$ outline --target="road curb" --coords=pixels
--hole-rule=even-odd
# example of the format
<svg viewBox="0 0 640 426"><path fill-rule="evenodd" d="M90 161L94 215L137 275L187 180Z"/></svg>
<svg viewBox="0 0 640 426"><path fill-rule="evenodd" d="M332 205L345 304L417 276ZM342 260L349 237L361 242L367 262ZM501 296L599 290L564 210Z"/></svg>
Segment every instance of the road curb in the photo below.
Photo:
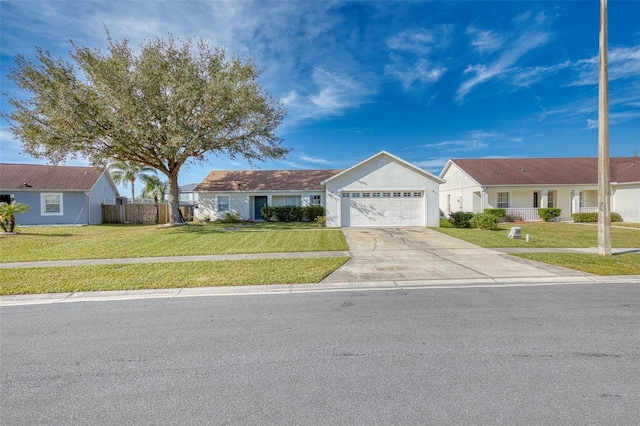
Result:
<svg viewBox="0 0 640 426"><path fill-rule="evenodd" d="M528 287L565 285L623 283L640 285L640 274L631 276L576 276L533 278L492 278L401 281L384 281L300 284L235 286L223 287L205 287L151 290L124 290L89 292L61 293L29 295L0 296L0 307L69 303L179 298L270 295L334 292L412 290L470 288L483 288Z"/></svg>

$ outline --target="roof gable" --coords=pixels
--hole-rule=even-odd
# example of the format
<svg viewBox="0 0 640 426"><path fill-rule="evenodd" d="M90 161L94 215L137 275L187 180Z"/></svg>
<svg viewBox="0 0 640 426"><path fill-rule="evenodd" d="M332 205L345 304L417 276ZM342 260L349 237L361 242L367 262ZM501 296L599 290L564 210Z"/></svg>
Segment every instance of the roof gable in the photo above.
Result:
<svg viewBox="0 0 640 426"><path fill-rule="evenodd" d="M412 164L398 157L383 150L378 153L335 175L330 177L321 183L325 184L334 179L336 179L365 164L386 157L421 175L430 179L438 183L443 183L444 180Z"/></svg>
<svg viewBox="0 0 640 426"><path fill-rule="evenodd" d="M195 189L196 192L254 191L291 191L322 190L322 182L331 176L340 172L340 170L239 170L237 171L212 171Z"/></svg>
<svg viewBox="0 0 640 426"><path fill-rule="evenodd" d="M90 191L105 171L105 169L97 169L93 167L73 166L37 165L27 164L6 164L0 163L0 189L4 190L27 191Z"/></svg>
<svg viewBox="0 0 640 426"><path fill-rule="evenodd" d="M450 159L440 176L442 177L453 163L481 186L499 185L593 185L598 183L598 159L594 157L588 158L514 158L492 159ZM637 158L629 157L610 157L610 180L617 183L632 182L640 182L640 162Z"/></svg>

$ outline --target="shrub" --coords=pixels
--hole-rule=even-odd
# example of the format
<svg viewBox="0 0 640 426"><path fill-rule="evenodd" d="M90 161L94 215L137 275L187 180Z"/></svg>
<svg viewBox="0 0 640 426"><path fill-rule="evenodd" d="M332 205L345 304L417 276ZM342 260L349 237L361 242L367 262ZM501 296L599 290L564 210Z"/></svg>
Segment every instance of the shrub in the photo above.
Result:
<svg viewBox="0 0 640 426"><path fill-rule="evenodd" d="M594 223L598 222L598 215L597 211L592 213L575 213L571 214L573 222L580 223ZM622 217L618 213L612 212L611 215L611 222L623 222Z"/></svg>
<svg viewBox="0 0 640 426"><path fill-rule="evenodd" d="M592 212L594 213L572 213L571 217L572 217L573 222L580 223L593 223L598 221L598 216L597 212Z"/></svg>
<svg viewBox="0 0 640 426"><path fill-rule="evenodd" d="M215 220L215 223L241 223L246 222L241 218L239 217L237 213L233 212L227 212L225 217L223 218L219 218Z"/></svg>
<svg viewBox="0 0 640 426"><path fill-rule="evenodd" d="M471 218L471 223L474 227L486 230L496 229L498 223L501 216L499 216L494 213L486 213L475 215Z"/></svg>
<svg viewBox="0 0 640 426"><path fill-rule="evenodd" d="M317 217L316 217L315 221L318 223L319 227L326 227L326 216L319 216Z"/></svg>
<svg viewBox="0 0 640 426"><path fill-rule="evenodd" d="M561 209L555 208L539 208L538 210L538 214L541 219L546 222L553 221L558 217L561 215Z"/></svg>
<svg viewBox="0 0 640 426"><path fill-rule="evenodd" d="M471 220L474 215L472 212L466 212L458 211L460 212L451 213L449 220L453 225L453 227L458 228L469 228L471 225Z"/></svg>
<svg viewBox="0 0 640 426"><path fill-rule="evenodd" d="M311 221L316 221L316 219L320 217L325 215L325 210L323 206L317 205L310 205L312 206L307 206L303 207L303 215L306 220Z"/></svg>
<svg viewBox="0 0 640 426"><path fill-rule="evenodd" d="M506 217L506 209L502 208L486 208L483 213L486 214L494 215L495 216L499 219Z"/></svg>
<svg viewBox="0 0 640 426"><path fill-rule="evenodd" d="M260 213L264 220L272 222L300 222L304 220L313 221L318 217L324 215L324 206L314 206L266 206L260 209Z"/></svg>

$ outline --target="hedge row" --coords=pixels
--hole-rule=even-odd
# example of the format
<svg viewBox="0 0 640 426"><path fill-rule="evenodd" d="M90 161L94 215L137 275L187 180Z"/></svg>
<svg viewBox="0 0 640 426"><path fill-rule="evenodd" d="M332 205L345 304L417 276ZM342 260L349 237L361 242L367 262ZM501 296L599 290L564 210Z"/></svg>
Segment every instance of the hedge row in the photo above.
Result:
<svg viewBox="0 0 640 426"><path fill-rule="evenodd" d="M264 206L260 211L262 218L267 221L274 222L290 222L315 221L317 217L324 216L325 211L323 206L313 205L315 206Z"/></svg>
<svg viewBox="0 0 640 426"><path fill-rule="evenodd" d="M575 213L571 214L573 222L580 223L593 223L598 222L598 215L597 211L592 213ZM622 217L618 213L612 212L611 215L611 222L623 222Z"/></svg>

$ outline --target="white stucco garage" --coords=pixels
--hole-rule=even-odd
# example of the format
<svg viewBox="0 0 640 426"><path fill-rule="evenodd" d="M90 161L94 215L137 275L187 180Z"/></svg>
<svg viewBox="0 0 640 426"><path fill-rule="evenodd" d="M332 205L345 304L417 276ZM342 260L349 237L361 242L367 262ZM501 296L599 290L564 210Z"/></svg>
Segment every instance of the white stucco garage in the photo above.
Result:
<svg viewBox="0 0 640 426"><path fill-rule="evenodd" d="M381 152L321 182L325 188L327 226L339 227L420 226L439 226L438 188L444 180L385 151Z"/></svg>

